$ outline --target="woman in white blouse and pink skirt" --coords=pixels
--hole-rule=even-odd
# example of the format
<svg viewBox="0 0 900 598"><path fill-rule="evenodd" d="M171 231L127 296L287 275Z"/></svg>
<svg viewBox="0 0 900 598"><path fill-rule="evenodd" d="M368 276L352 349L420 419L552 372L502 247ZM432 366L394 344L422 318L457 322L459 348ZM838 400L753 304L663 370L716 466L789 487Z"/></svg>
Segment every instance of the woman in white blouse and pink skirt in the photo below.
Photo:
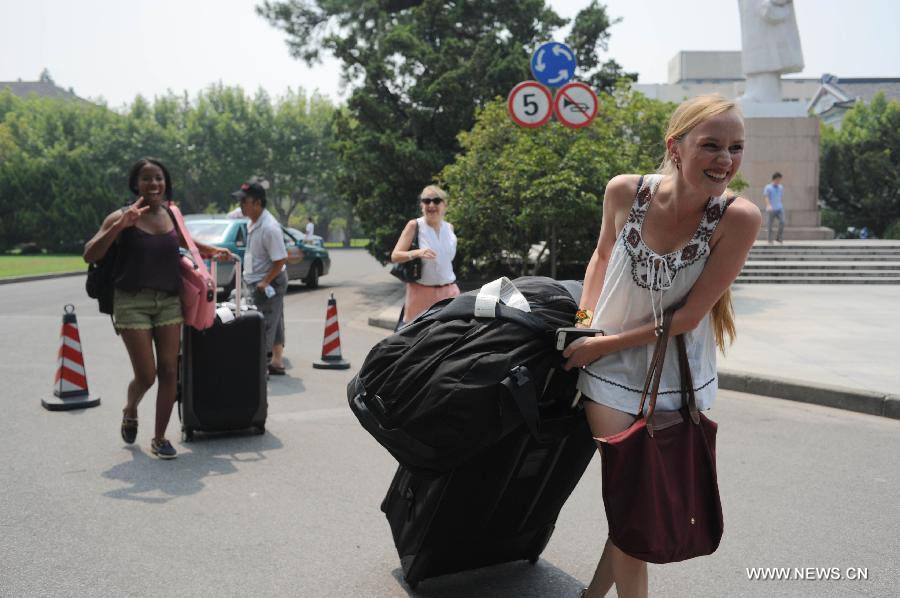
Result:
<svg viewBox="0 0 900 598"><path fill-rule="evenodd" d="M419 197L422 216L407 222L391 255L391 263L402 263L418 258L422 260L421 278L416 282L406 283L406 296L400 326L412 320L439 301L458 296L460 292L452 266L452 261L456 253L457 240L452 225L443 219L447 208L447 193L436 185L429 185L422 190ZM418 249L411 249L412 242L418 230Z"/></svg>

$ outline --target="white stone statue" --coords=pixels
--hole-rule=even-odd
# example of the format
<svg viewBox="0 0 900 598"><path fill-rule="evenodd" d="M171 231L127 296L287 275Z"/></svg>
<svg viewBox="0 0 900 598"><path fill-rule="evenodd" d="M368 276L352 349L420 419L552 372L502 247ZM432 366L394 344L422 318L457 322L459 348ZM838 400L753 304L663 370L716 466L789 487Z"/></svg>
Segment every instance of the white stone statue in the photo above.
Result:
<svg viewBox="0 0 900 598"><path fill-rule="evenodd" d="M745 95L741 98L745 102L768 103L781 101L781 74L802 71L804 66L798 28L792 0L738 0L740 13L742 38L742 65L746 80Z"/></svg>

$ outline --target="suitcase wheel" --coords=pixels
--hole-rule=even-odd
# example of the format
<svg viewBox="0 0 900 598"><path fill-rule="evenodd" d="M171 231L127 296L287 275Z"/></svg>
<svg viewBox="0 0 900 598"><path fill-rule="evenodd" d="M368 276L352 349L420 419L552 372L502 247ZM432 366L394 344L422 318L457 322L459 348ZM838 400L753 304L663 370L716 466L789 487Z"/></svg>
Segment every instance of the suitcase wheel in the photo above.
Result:
<svg viewBox="0 0 900 598"><path fill-rule="evenodd" d="M182 427L182 442L189 442L193 441L194 436L194 432L192 428Z"/></svg>
<svg viewBox="0 0 900 598"><path fill-rule="evenodd" d="M255 426L255 432L257 435L261 435L265 434L266 430L264 424L260 424L262 425Z"/></svg>

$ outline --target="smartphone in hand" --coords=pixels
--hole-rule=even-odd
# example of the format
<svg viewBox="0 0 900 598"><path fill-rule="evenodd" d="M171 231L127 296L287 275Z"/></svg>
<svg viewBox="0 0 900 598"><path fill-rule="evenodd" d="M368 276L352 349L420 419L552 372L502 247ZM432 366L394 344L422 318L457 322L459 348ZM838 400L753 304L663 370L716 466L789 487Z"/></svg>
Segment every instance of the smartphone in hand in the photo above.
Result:
<svg viewBox="0 0 900 598"><path fill-rule="evenodd" d="M572 342L578 338L585 337L592 337L598 335L605 336L604 331L600 329L577 327L566 327L562 328L558 328L556 332L556 349L562 351Z"/></svg>

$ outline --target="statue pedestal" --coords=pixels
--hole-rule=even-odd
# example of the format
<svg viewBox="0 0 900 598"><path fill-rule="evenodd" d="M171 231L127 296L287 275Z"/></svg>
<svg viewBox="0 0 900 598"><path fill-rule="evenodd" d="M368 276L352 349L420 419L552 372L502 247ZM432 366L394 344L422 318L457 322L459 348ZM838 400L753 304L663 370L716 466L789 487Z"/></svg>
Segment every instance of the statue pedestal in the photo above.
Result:
<svg viewBox="0 0 900 598"><path fill-rule="evenodd" d="M821 226L818 202L819 178L819 122L817 118L808 116L754 116L784 109L788 114L795 103L756 104L741 102L741 109L745 117L745 148L741 170L743 177L751 185L740 194L759 206L763 214L763 224L758 238L763 239L767 238L767 226L763 193L764 187L770 182L773 172L781 172L784 177L784 203L786 223L783 240L821 240L834 238L834 230Z"/></svg>
<svg viewBox="0 0 900 598"><path fill-rule="evenodd" d="M805 103L792 101L788 102L783 101L769 102L757 102L749 101L742 97L737 100L745 119L754 118L804 118L808 116Z"/></svg>

